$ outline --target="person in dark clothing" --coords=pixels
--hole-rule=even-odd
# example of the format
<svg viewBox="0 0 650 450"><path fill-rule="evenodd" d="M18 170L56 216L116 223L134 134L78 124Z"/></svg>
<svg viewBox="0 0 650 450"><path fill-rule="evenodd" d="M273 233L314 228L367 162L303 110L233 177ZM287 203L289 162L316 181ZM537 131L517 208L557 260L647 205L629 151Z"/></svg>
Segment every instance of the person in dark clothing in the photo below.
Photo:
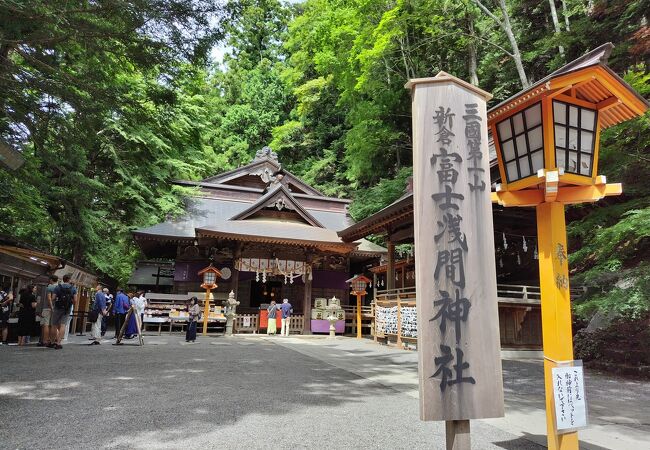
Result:
<svg viewBox="0 0 650 450"><path fill-rule="evenodd" d="M104 288L103 291L105 295L106 302L107 314L102 317L101 330L101 336L104 337L107 330L108 320L109 316L112 311L114 300L113 295L110 293L108 288Z"/></svg>
<svg viewBox="0 0 650 450"><path fill-rule="evenodd" d="M118 336L124 323L126 314L130 307L130 301L128 296L124 293L122 289L118 288L117 293L113 306L113 310L115 325L115 336L112 338L116 340Z"/></svg>
<svg viewBox="0 0 650 450"><path fill-rule="evenodd" d="M199 319L200 309L198 304L198 300L196 297L192 297L189 302L188 309L189 314L188 325L186 333L186 342L195 342L196 338L197 324L198 317Z"/></svg>
<svg viewBox="0 0 650 450"><path fill-rule="evenodd" d="M21 293L20 300L21 308L19 312L17 331L18 333L18 345L21 346L29 343L29 340L35 326L36 308L37 304L36 293L36 286L31 285Z"/></svg>
<svg viewBox="0 0 650 450"><path fill-rule="evenodd" d="M0 292L0 326L2 337L1 345L7 345L9 322L10 315L12 306L13 306L14 296L10 285L6 285Z"/></svg>

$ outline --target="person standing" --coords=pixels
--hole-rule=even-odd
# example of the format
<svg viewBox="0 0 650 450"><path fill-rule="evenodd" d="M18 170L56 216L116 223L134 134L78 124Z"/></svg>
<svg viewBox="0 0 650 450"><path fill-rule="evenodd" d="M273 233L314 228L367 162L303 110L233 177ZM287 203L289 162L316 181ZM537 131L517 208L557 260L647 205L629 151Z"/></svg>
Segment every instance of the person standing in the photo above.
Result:
<svg viewBox="0 0 650 450"><path fill-rule="evenodd" d="M17 330L18 338L18 345L21 346L28 344L34 327L36 314L36 308L37 304L36 299L36 286L31 285L21 292L20 299L21 308L19 313Z"/></svg>
<svg viewBox="0 0 650 450"><path fill-rule="evenodd" d="M69 310L66 321L64 329L64 332L63 341L67 342L68 337L70 329L70 324L73 318L74 314L74 309L76 308L77 304L76 299L76 295L75 298L69 308ZM70 284L72 285L75 290L77 289L74 283L71 280Z"/></svg>
<svg viewBox="0 0 650 450"><path fill-rule="evenodd" d="M143 291L141 291L138 296L133 298L132 303L135 306L137 315L140 320L140 328L142 328L144 313L145 309L147 305L147 301Z"/></svg>
<svg viewBox="0 0 650 450"><path fill-rule="evenodd" d="M49 280L49 283L46 290L46 295L40 299L37 309L37 314L40 318L41 332L41 338L38 346L49 346L50 342L50 330L54 291L58 283L58 276L52 275Z"/></svg>
<svg viewBox="0 0 650 450"><path fill-rule="evenodd" d="M55 288L54 293L55 298L52 311L50 345L51 348L62 349L61 342L65 335L71 309L76 302L77 290L70 282L71 275L67 274L63 276L63 282Z"/></svg>
<svg viewBox="0 0 650 450"><path fill-rule="evenodd" d="M277 335L277 322L276 318L277 316L278 307L275 301L276 300L272 300L268 308L267 307L268 315L267 335Z"/></svg>
<svg viewBox="0 0 650 450"><path fill-rule="evenodd" d="M198 304L198 300L196 297L192 297L189 301L188 310L189 315L189 319L186 335L186 342L195 342L196 338L197 325L197 321L199 317L200 312L200 308Z"/></svg>
<svg viewBox="0 0 650 450"><path fill-rule="evenodd" d="M0 292L0 325L2 337L1 345L8 345L8 337L9 319L14 298L13 293L11 290L11 286L7 285Z"/></svg>
<svg viewBox="0 0 650 450"><path fill-rule="evenodd" d="M127 325L125 332L125 338L130 339L138 333L137 328L137 324L135 308L135 294L129 292L128 296L129 300L129 306L126 313L130 310L132 311L130 315L128 320Z"/></svg>
<svg viewBox="0 0 650 450"><path fill-rule="evenodd" d="M293 311L292 306L286 297L280 307L282 317L281 322L281 336L289 336L290 330L290 318Z"/></svg>
<svg viewBox="0 0 650 450"><path fill-rule="evenodd" d="M116 339L118 336L124 323L126 314L130 307L130 302L128 297L121 288L118 288L117 293L114 304L113 309L115 328L115 335L112 339Z"/></svg>
<svg viewBox="0 0 650 450"><path fill-rule="evenodd" d="M92 327L92 331L93 341L90 345L100 345L102 336L101 327L103 317L107 314L106 302L106 298L101 285L97 285L96 290L95 299L93 309L97 314L97 318Z"/></svg>
<svg viewBox="0 0 650 450"><path fill-rule="evenodd" d="M108 288L102 289L106 299L106 306L107 314L102 317L101 332L101 337L105 336L107 328L107 324L109 315L112 310L113 302L113 296L110 292Z"/></svg>

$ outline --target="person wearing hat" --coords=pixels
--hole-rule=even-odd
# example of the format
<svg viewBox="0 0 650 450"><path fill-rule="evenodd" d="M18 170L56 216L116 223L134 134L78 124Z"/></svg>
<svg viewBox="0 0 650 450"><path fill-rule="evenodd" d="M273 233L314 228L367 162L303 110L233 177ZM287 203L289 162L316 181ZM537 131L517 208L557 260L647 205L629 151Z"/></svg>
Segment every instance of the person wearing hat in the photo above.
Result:
<svg viewBox="0 0 650 450"><path fill-rule="evenodd" d="M189 319L186 334L186 342L195 342L196 338L197 325L197 321L200 313L200 310L197 297L192 297L189 301L188 307Z"/></svg>

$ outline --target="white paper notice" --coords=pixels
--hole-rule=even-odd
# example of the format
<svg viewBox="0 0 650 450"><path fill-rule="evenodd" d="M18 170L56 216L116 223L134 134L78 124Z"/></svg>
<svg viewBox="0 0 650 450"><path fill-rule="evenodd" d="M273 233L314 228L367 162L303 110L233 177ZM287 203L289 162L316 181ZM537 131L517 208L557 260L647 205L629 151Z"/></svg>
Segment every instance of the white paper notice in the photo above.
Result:
<svg viewBox="0 0 650 450"><path fill-rule="evenodd" d="M587 419L586 404L584 390L584 378L582 366L566 366L552 368L555 405L556 425L558 432L566 431L570 431L587 426Z"/></svg>
<svg viewBox="0 0 650 450"><path fill-rule="evenodd" d="M244 328L252 326L251 325L251 318L248 316L244 316L243 319L243 326Z"/></svg>

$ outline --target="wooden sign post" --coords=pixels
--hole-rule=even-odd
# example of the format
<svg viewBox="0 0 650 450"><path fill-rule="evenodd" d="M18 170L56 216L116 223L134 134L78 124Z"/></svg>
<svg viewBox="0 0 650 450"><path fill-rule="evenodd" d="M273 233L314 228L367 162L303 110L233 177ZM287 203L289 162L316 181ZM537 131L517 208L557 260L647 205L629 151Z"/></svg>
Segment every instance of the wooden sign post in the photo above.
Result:
<svg viewBox="0 0 650 450"><path fill-rule="evenodd" d="M405 87L412 90L414 194L414 209L419 367L420 420L445 420L446 424L448 449L470 449L469 419L500 417L504 414L496 283L487 129L486 102L492 95L441 71L436 77L410 80Z"/></svg>

